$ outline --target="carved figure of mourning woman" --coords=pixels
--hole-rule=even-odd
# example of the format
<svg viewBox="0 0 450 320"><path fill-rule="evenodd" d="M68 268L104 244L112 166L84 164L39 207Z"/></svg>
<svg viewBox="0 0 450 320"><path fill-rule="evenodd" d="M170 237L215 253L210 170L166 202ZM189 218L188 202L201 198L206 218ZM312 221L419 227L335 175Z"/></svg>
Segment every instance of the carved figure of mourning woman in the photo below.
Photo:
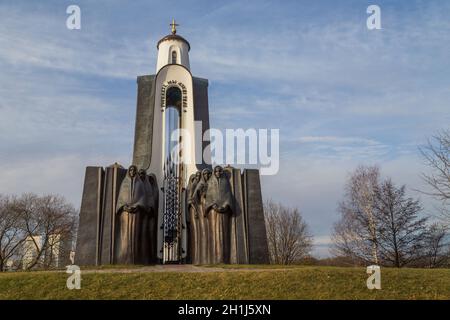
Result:
<svg viewBox="0 0 450 320"><path fill-rule="evenodd" d="M200 250L199 239L199 222L197 206L194 199L194 192L198 183L200 182L201 178L201 172L197 171L196 173L191 175L188 185L188 199L189 225L189 250L192 264L199 264L199 254Z"/></svg>
<svg viewBox="0 0 450 320"><path fill-rule="evenodd" d="M137 172L137 167L133 165L128 168L127 175L121 185L117 205L117 218L118 224L115 245L115 262L121 264L148 264L153 262L156 256L156 218L157 192L155 180L150 178L143 169Z"/></svg>
<svg viewBox="0 0 450 320"><path fill-rule="evenodd" d="M210 228L210 239L211 263L217 264L222 263L229 263L230 259L230 248L231 244L230 231L230 217L232 213L233 201L230 182L221 165L214 168L214 174L208 181L205 202L205 211L208 216Z"/></svg>
<svg viewBox="0 0 450 320"><path fill-rule="evenodd" d="M206 264L210 263L210 251L209 236L210 232L204 204L207 191L208 181L211 176L211 171L208 169L203 169L201 173L201 178L196 187L194 192L193 199L193 203L197 211L198 217L198 241L198 254L196 254L198 264Z"/></svg>

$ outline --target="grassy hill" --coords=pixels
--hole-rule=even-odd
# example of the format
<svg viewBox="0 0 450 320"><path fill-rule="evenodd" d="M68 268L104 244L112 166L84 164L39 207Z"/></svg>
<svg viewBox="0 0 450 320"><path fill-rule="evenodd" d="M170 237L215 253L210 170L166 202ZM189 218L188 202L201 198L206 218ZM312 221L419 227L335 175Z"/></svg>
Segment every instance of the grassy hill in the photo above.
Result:
<svg viewBox="0 0 450 320"><path fill-rule="evenodd" d="M0 274L0 299L450 299L450 269L400 269L382 268L382 290L367 290L366 283L367 275L364 268L315 267L305 266L284 267L280 266L221 266L223 267L203 268L190 267L190 271L166 271L160 267L132 268L100 268L82 271L81 290L68 290L65 285L68 275L64 272L21 272Z"/></svg>

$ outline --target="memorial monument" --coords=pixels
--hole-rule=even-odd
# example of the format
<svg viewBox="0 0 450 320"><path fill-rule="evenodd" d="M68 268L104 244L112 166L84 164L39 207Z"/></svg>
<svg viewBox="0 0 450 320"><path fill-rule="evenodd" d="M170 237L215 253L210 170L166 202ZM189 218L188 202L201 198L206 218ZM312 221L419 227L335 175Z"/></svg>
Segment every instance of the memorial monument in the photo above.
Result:
<svg viewBox="0 0 450 320"><path fill-rule="evenodd" d="M255 169L239 169L231 167L211 166L208 157L208 142L200 139L201 143L197 143L196 135L202 135L209 129L208 80L192 76L189 63L190 43L177 34L175 21L171 23L172 32L157 42L158 52L156 74L137 77L137 102L133 162L127 169L116 163L106 168L95 166L87 167L82 198L75 258L75 264L82 265L179 263L208 264L228 263L237 264L269 263L259 172ZM180 129L186 130L192 138L188 150L173 151L182 139L181 134L173 141ZM195 129L197 123L201 123L201 131Z"/></svg>

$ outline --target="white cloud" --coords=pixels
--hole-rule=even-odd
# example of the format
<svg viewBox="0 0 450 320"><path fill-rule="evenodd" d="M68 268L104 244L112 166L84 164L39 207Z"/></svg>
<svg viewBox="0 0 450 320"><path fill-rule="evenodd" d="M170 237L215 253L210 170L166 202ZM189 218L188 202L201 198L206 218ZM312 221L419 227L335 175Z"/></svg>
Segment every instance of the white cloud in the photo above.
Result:
<svg viewBox="0 0 450 320"><path fill-rule="evenodd" d="M2 25L9 27L0 29L0 47L5 49L0 50L0 61L9 66L16 69L40 68L71 73L77 73L107 77L133 79L143 70L153 70L154 50L148 50L157 39L145 39L143 34L140 38L131 39L112 37L94 29L87 31L69 31L60 20L63 15L56 17L50 13L41 12L37 13L1 5L0 18Z"/></svg>
<svg viewBox="0 0 450 320"><path fill-rule="evenodd" d="M332 242L331 237L328 235L324 235L326 236L318 236L314 237L314 244L317 245L330 245Z"/></svg>
<svg viewBox="0 0 450 320"><path fill-rule="evenodd" d="M321 143L344 144L356 144L354 143L361 144L374 145L379 144L378 142L374 140L354 137L349 137L327 136L303 136L305 137L300 137L296 139L295 138L292 140L297 141L303 143Z"/></svg>
<svg viewBox="0 0 450 320"><path fill-rule="evenodd" d="M14 163L6 163L2 160L0 164L0 169L2 173L2 178L0 186L0 193L7 194L20 194L26 192L31 192L41 194L59 194L64 196L78 208L81 203L81 198L85 169L88 166L107 166L115 162L107 157L100 155L72 154L68 154L63 156L39 157L29 159L25 158L18 160ZM117 157L115 160L123 165L127 165L128 159L125 157Z"/></svg>

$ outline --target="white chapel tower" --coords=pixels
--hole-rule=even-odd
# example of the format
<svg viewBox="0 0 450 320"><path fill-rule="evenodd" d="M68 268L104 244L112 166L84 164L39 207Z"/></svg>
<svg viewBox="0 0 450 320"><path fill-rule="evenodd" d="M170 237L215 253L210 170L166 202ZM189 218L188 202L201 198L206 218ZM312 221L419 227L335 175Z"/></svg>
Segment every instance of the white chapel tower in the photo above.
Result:
<svg viewBox="0 0 450 320"><path fill-rule="evenodd" d="M165 205L159 206L159 223L163 228L158 238L162 256L160 258L167 262L172 259L163 247L168 231L167 216L175 217L181 214L181 218L176 221L178 232L178 245L182 244L182 248L175 248L173 260L177 261L184 256L186 245L186 220L183 212L176 212L181 208L178 204L182 198L190 176L206 166L203 157L204 146L201 137L196 137L209 128L209 120L207 94L207 80L193 77L190 70L189 55L190 45L188 41L177 34L177 25L174 19L171 24L171 33L157 42L158 53L156 68L156 74L146 81L139 90L146 91L151 90L148 103L143 101L140 109L138 96L138 105L135 138L135 150L133 163L154 175L161 190L158 202ZM153 114L149 119L152 123L152 128L144 129L139 125L139 115ZM196 130L196 122L201 124L202 130ZM144 158L139 158L140 153Z"/></svg>

